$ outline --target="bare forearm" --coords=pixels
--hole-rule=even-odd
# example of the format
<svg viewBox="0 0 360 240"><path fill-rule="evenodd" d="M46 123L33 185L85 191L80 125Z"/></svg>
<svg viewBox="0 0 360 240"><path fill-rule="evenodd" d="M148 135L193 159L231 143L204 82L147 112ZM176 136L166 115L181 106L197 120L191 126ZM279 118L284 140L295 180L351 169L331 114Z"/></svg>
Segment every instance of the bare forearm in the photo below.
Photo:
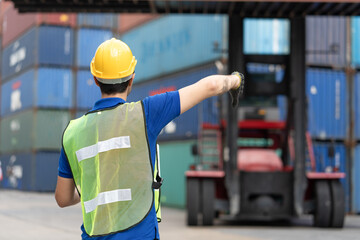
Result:
<svg viewBox="0 0 360 240"><path fill-rule="evenodd" d="M73 180L74 179L68 179L60 177L58 177L57 188L56 186L55 194L55 198L57 202L57 204L61 207L65 207L69 206L74 205L80 202L80 198L76 190L75 191L75 186Z"/></svg>
<svg viewBox="0 0 360 240"><path fill-rule="evenodd" d="M240 84L240 80L239 77L232 75L211 75L200 80L194 84L186 87L179 90L180 98L181 109L181 113L183 113L202 101L208 98L215 96L220 95L228 91L233 88L237 88Z"/></svg>

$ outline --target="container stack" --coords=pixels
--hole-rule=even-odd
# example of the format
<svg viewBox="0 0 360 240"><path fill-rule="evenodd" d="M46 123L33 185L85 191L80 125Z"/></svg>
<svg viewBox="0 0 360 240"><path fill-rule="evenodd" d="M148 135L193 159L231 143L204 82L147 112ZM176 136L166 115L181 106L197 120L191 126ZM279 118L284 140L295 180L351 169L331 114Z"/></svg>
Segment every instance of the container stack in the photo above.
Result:
<svg viewBox="0 0 360 240"><path fill-rule="evenodd" d="M70 119L69 109L73 106L73 76L72 72L74 45L74 28L76 24L76 16L72 14L19 14L12 4L3 13L2 20L2 60L1 83L0 160L4 178L0 185L5 188L12 188L24 190L49 191L55 190L58 161L62 132Z"/></svg>
<svg viewBox="0 0 360 240"><path fill-rule="evenodd" d="M117 15L113 14L80 13L77 16L77 24L75 45L76 59L76 66L75 70L76 82L76 94L75 105L76 113L75 117L79 117L91 109L96 101L102 97L99 89L96 85L90 71L90 63L98 46L104 41L112 38L117 31L117 24L118 20Z"/></svg>

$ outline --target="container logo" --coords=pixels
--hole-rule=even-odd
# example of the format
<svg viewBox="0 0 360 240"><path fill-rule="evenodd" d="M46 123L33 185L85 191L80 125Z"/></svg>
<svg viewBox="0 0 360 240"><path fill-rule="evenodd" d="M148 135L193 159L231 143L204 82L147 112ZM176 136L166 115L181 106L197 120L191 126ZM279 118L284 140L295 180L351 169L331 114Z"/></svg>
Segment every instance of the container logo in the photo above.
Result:
<svg viewBox="0 0 360 240"><path fill-rule="evenodd" d="M15 119L11 121L10 124L10 128L12 132L19 131L20 129L20 124L19 120Z"/></svg>
<svg viewBox="0 0 360 240"><path fill-rule="evenodd" d="M26 58L26 48L24 47L22 47L20 48L10 55L9 63L10 67L17 65L16 68L19 68L17 64L18 64ZM21 65L20 68L18 71L21 69Z"/></svg>
<svg viewBox="0 0 360 240"><path fill-rule="evenodd" d="M172 134L176 132L177 125L176 124L174 121L172 121L166 125L164 129L164 132L167 134Z"/></svg>
<svg viewBox="0 0 360 240"><path fill-rule="evenodd" d="M21 96L21 92L20 89L18 89L14 90L11 94L10 108L11 112L13 112L22 108Z"/></svg>
<svg viewBox="0 0 360 240"><path fill-rule="evenodd" d="M68 22L69 20L69 16L66 14L61 14L60 17L60 22Z"/></svg>
<svg viewBox="0 0 360 240"><path fill-rule="evenodd" d="M17 188L23 176L23 169L21 165L15 165L16 160L16 156L15 155L11 155L9 163L6 169L7 174L9 182L9 185L14 188Z"/></svg>

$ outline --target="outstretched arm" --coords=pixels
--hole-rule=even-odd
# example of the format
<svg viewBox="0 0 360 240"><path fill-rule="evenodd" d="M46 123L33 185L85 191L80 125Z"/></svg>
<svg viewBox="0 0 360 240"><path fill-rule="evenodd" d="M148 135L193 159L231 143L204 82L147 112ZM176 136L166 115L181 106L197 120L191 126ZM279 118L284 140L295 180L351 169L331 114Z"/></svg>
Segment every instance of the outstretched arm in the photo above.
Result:
<svg viewBox="0 0 360 240"><path fill-rule="evenodd" d="M220 95L230 90L239 88L241 81L239 76L233 75L213 75L206 77L193 84L183 88L179 90L180 100L181 114L185 112L199 103L204 100L211 97L215 96Z"/></svg>

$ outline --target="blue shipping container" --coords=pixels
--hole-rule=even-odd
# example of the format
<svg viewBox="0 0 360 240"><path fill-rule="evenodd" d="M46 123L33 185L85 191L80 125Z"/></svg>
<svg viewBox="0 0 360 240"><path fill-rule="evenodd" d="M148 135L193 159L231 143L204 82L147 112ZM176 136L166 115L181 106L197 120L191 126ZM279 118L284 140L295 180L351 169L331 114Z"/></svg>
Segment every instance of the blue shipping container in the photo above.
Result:
<svg viewBox="0 0 360 240"><path fill-rule="evenodd" d="M90 64L92 59L93 58L98 47L101 43L112 38L112 32L109 30L93 29L83 28L78 30L77 34L77 45L76 43L77 51L77 66L81 67L90 68Z"/></svg>
<svg viewBox="0 0 360 240"><path fill-rule="evenodd" d="M307 63L313 65L321 65L342 66L340 67L346 66L346 55L347 47L346 40L347 34L346 21L346 17L306 17L306 39Z"/></svg>
<svg viewBox="0 0 360 240"><path fill-rule="evenodd" d="M360 139L360 91L360 73L357 73L354 78L353 93L354 118L354 135L355 139Z"/></svg>
<svg viewBox="0 0 360 240"><path fill-rule="evenodd" d="M108 13L79 13L77 16L77 23L79 27L91 27L106 28L113 29L117 28L117 16L116 14Z"/></svg>
<svg viewBox="0 0 360 240"><path fill-rule="evenodd" d="M101 98L101 92L99 87L95 84L93 76L88 70L81 70L77 72L77 84L76 105L78 109L82 109L89 110L94 106L95 102Z"/></svg>
<svg viewBox="0 0 360 240"><path fill-rule="evenodd" d="M9 155L4 155L0 156L0 166L4 175L4 179L0 183L1 188L14 189L30 191L54 191L56 186L59 152L38 152L34 153L28 152L30 153L25 153Z"/></svg>
<svg viewBox="0 0 360 240"><path fill-rule="evenodd" d="M340 180L344 188L345 194L345 204L347 213L350 209L350 182L349 173L347 165L349 160L348 160L346 152L346 146L342 143L325 143L313 142L313 146L315 159L316 163L316 172L334 172L336 168L338 172L343 172L346 174L346 178ZM331 153L332 151L330 149L332 146L334 150L333 155ZM308 168L309 170L309 165Z"/></svg>
<svg viewBox="0 0 360 240"><path fill-rule="evenodd" d="M323 139L329 138L336 139L344 139L347 135L349 114L347 94L347 84L345 72L320 69L308 69L306 75L306 91L308 102L308 128L312 137Z"/></svg>
<svg viewBox="0 0 360 240"><path fill-rule="evenodd" d="M207 16L193 15L189 16L173 15L160 18L128 32L122 36L122 40L128 44L138 61L136 69L136 75L135 82L138 82L154 78L159 76L216 60L222 56L221 49L226 49L227 39L227 17L221 16ZM215 50L215 45L218 45L218 50Z"/></svg>
<svg viewBox="0 0 360 240"><path fill-rule="evenodd" d="M10 45L3 50L2 61L2 79L4 80L30 67L37 65L49 65L68 66L72 66L73 62L73 31L71 28L54 26L41 26L39 27L35 27L31 29Z"/></svg>
<svg viewBox="0 0 360 240"><path fill-rule="evenodd" d="M73 105L73 86L72 73L70 69L52 68L41 68L37 69L31 69L3 84L1 88L1 116L20 111L33 107L46 108L71 108Z"/></svg>
<svg viewBox="0 0 360 240"><path fill-rule="evenodd" d="M352 164L352 180L351 178L352 184L352 211L355 213L360 213L360 145L358 144L355 148L353 161Z"/></svg>
<svg viewBox="0 0 360 240"><path fill-rule="evenodd" d="M352 54L352 64L357 67L360 67L360 17L352 17L351 25L352 37L352 41L351 39L352 46L351 50Z"/></svg>
<svg viewBox="0 0 360 240"><path fill-rule="evenodd" d="M289 52L290 43L289 41L290 25L288 20L280 19L245 19L244 24L244 52L247 54L288 54Z"/></svg>
<svg viewBox="0 0 360 240"><path fill-rule="evenodd" d="M218 123L218 118L217 97L214 97L205 101L201 104L189 110L174 120L165 127L159 136L159 140L188 139L196 138L199 128L198 129L199 121L203 121L215 124ZM152 81L134 85L131 93L129 96L128 101L136 101L144 99L146 97L166 92L177 90L194 83L204 77L217 73L217 69L212 66L210 67L204 67L189 71L182 74L160 79L156 81Z"/></svg>

